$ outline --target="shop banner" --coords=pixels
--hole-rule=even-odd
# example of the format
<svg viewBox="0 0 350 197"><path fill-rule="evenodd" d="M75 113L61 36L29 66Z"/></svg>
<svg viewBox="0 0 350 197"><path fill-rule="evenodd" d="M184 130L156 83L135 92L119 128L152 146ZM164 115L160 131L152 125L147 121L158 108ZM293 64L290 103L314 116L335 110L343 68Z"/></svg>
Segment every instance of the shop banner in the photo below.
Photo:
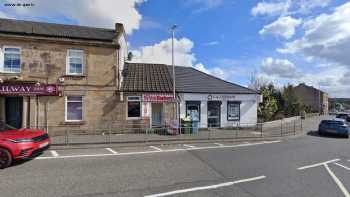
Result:
<svg viewBox="0 0 350 197"><path fill-rule="evenodd" d="M143 97L143 102L156 102L160 103L167 102L174 102L174 99L172 94L144 94Z"/></svg>
<svg viewBox="0 0 350 197"><path fill-rule="evenodd" d="M58 86L54 84L39 84L41 85L35 84L0 84L0 95L9 96L58 96L59 94L58 90Z"/></svg>

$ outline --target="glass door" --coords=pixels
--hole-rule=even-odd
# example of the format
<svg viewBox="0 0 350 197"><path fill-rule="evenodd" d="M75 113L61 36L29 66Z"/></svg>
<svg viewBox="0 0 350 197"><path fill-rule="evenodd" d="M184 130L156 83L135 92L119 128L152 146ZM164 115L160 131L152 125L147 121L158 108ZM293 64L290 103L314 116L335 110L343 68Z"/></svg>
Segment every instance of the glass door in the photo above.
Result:
<svg viewBox="0 0 350 197"><path fill-rule="evenodd" d="M220 122L221 106L221 102L219 101L208 101L208 127L220 127Z"/></svg>

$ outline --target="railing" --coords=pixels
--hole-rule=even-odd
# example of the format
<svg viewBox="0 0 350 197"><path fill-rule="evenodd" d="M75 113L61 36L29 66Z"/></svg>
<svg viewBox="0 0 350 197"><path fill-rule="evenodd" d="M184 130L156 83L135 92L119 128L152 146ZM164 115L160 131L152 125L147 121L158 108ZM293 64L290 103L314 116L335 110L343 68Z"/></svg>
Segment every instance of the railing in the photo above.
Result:
<svg viewBox="0 0 350 197"><path fill-rule="evenodd" d="M306 126L310 119L302 120L299 116L294 119L284 120L262 123L253 124L251 123L239 123L235 124L230 127L222 128L217 127L203 128L206 125L198 125L198 127L194 127L190 126L175 128L166 125L156 128L146 128L141 125L129 125L111 122L103 127L92 127L88 128L81 126L76 126L69 128L66 126L50 127L43 127L43 129L48 128L49 134L52 133L51 138L52 144L59 145L90 144L126 143L143 143L147 142L199 140L217 140L228 139L251 138L279 137L284 136L295 135L303 132L304 123ZM311 121L313 126L318 125L319 117L313 117L314 121Z"/></svg>

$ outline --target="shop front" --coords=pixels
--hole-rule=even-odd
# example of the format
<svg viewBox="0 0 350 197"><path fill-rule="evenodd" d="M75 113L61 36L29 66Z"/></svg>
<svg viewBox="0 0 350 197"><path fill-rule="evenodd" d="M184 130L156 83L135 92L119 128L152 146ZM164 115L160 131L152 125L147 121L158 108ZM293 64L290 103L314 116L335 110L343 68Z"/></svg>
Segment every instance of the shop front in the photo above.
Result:
<svg viewBox="0 0 350 197"><path fill-rule="evenodd" d="M173 114L175 107L174 99L172 94L163 94L151 93L147 93L142 95L143 109L144 113L142 114L146 117L149 117L150 121L150 126L153 128L159 128L164 127L164 126L169 124L174 118L174 114Z"/></svg>
<svg viewBox="0 0 350 197"><path fill-rule="evenodd" d="M236 126L238 124L247 125L252 124L256 124L257 120L257 108L259 101L260 97L255 94L219 94L187 93L180 93L180 118L184 119L187 118L197 117L196 121L198 120L200 128L215 127L215 128L230 127Z"/></svg>
<svg viewBox="0 0 350 197"><path fill-rule="evenodd" d="M35 112L39 111L38 106L39 108L40 97L45 96L58 96L58 89L57 85L53 84L26 83L2 83L0 86L0 119L10 125L17 128L38 126L39 115Z"/></svg>

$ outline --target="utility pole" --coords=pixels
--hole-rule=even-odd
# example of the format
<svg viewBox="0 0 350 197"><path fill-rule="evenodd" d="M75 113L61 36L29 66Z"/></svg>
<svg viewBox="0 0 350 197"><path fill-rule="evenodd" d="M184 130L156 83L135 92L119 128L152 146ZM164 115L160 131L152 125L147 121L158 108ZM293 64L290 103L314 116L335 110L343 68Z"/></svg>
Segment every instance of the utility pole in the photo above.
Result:
<svg viewBox="0 0 350 197"><path fill-rule="evenodd" d="M174 43L175 31L177 27L178 26L174 24L171 28L172 36L172 67L173 83L173 97L175 101L176 98L176 86L175 71L174 55Z"/></svg>
<svg viewBox="0 0 350 197"><path fill-rule="evenodd" d="M175 24L171 27L172 39L172 68L173 86L173 97L175 104L175 111L174 109L175 115L175 119L179 130L179 134L181 134L180 123L178 117L178 102L176 98L176 81L175 70L174 53L174 47L175 31L177 27L177 25Z"/></svg>

